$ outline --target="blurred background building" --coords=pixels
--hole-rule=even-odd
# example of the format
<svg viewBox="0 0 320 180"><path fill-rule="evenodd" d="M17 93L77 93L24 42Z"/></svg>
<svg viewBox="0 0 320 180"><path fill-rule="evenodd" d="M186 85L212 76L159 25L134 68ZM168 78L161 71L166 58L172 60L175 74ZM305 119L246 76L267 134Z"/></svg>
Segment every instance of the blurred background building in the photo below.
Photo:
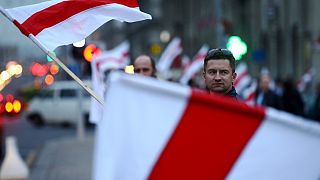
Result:
<svg viewBox="0 0 320 180"><path fill-rule="evenodd" d="M291 77L296 81L311 67L320 69L320 24L318 20L320 0L309 0L305 1L299 0L203 0L199 1L189 0L140 0L140 9L152 15L154 20L130 24L113 21L106 24L88 38L89 42L99 42L103 49L111 49L127 38L131 44L131 55L132 59L142 53L149 53L157 59L163 50L173 37L177 36L182 37L183 53L192 58L203 44L208 44L211 48L224 47L228 38L232 35L237 35L248 45L248 53L240 60L248 64L250 73L256 78L263 67L267 67L274 78L278 77L282 78ZM23 37L13 25L3 17L0 17L0 67L4 67L6 62L13 59L28 67L33 61L46 61L46 56L34 45L27 38ZM78 63L73 58L71 54L72 47L59 47L56 53L66 64ZM42 2L40 0L23 0L19 1L1 1L0 5L7 8ZM316 74L314 82L320 81L320 74ZM179 61L174 64L179 69Z"/></svg>

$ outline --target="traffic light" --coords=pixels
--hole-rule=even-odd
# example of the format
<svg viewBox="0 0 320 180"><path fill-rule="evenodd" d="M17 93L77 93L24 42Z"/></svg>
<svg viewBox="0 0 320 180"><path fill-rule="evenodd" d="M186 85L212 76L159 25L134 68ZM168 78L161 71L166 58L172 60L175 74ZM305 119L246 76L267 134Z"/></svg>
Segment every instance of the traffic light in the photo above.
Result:
<svg viewBox="0 0 320 180"><path fill-rule="evenodd" d="M247 46L245 42L243 41L242 40L239 36L233 36L229 37L229 38L226 46L228 50L230 50L233 54L236 60L241 60L242 56L246 54L247 52Z"/></svg>

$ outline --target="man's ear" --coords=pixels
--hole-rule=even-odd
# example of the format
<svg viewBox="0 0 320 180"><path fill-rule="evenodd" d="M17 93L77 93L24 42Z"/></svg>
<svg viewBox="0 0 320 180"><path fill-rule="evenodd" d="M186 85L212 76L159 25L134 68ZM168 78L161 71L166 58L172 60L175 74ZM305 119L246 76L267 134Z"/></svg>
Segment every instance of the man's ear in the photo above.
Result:
<svg viewBox="0 0 320 180"><path fill-rule="evenodd" d="M237 73L235 71L232 76L233 76L233 82L234 82L237 76Z"/></svg>

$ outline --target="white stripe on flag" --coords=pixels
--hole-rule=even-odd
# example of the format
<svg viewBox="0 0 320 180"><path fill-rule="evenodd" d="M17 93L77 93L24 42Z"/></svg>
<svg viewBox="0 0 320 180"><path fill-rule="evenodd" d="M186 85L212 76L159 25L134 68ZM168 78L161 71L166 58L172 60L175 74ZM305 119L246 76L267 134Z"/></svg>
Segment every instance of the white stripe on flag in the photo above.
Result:
<svg viewBox="0 0 320 180"><path fill-rule="evenodd" d="M132 22L144 20L151 19L151 15L141 12L138 7L134 8L131 8L121 4L111 3L113 4L108 4L86 9L70 17L42 30L41 30L39 34L34 34L37 39L50 51L53 51L58 46L71 44L75 42L78 42L84 39L101 26L105 23L113 19L121 21ZM42 3L28 6L26 6L11 9L7 9L8 13L22 24L23 22L39 10L42 10L59 3L64 1L50 1ZM86 1L72 1L76 2L80 5ZM67 9L61 9L62 14Z"/></svg>
<svg viewBox="0 0 320 180"><path fill-rule="evenodd" d="M181 39L177 37L175 37L169 44L162 54L161 55L157 64L157 70L159 73L163 73L167 72L170 68L171 65L176 57L182 52Z"/></svg>
<svg viewBox="0 0 320 180"><path fill-rule="evenodd" d="M267 115L263 123L249 143L245 150L236 163L228 177L229 180L234 179L255 179L264 180L303 179L320 179L320 158L319 154L320 146L320 128L318 123L312 122L308 122L304 119L300 118L288 113L269 108L267 112Z"/></svg>

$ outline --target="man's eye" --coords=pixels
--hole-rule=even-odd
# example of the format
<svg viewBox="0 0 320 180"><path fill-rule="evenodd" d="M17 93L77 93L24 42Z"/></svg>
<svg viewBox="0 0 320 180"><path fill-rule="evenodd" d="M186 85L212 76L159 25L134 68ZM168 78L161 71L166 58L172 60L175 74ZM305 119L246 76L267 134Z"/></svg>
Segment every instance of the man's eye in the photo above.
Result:
<svg viewBox="0 0 320 180"><path fill-rule="evenodd" d="M221 74L226 75L230 72L227 71L221 71Z"/></svg>

